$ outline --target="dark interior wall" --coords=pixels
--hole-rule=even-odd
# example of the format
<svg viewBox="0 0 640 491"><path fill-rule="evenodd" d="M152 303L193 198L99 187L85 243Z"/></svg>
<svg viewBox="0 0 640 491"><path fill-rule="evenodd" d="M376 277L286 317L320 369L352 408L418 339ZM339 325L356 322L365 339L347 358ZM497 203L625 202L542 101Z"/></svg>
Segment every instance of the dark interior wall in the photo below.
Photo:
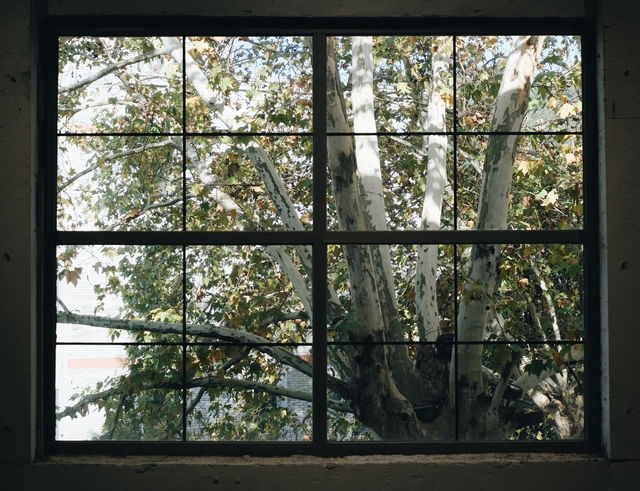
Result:
<svg viewBox="0 0 640 491"><path fill-rule="evenodd" d="M275 459L60 458L32 465L35 447L35 222L34 218L35 182L35 42L38 14L69 15L117 14L122 15L285 15L289 16L376 15L504 16L508 17L581 16L585 13L582 0L486 0L478 3L461 0L400 0L393 2L327 0L323 2L267 0L238 1L172 0L132 0L91 1L87 0L10 0L1 3L0 30L0 261L0 379L4 401L0 405L0 476L8 479L9 489L82 489L91 481L91 489L174 489L185 478L188 485L228 489L299 489L303 487L330 489L429 489L458 489L473 482L474 489L493 489L506 482L525 490L561 484L573 489L640 489L640 391L636 373L640 341L640 324L636 310L640 291L639 270L640 233L636 199L640 183L637 156L640 150L639 55L633 43L640 26L640 9L634 1L610 0L601 2L599 20L602 115L600 123L602 228L602 251L603 439L608 457L503 455L440 457L377 457L338 459L299 458Z"/></svg>

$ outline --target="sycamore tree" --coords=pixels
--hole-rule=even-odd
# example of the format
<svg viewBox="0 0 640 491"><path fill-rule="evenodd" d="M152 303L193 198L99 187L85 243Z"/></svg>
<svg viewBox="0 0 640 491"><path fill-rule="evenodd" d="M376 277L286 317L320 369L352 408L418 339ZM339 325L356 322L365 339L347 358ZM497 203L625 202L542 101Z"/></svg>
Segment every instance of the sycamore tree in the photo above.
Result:
<svg viewBox="0 0 640 491"><path fill-rule="evenodd" d="M582 246L574 244L431 244L328 245L328 439L453 439L490 439L577 438L583 431L583 287ZM58 229L68 231L311 231L313 225L311 39L299 37L81 38L60 39L58 101ZM401 37L334 37L327 42L328 230L527 230L580 229L582 222L581 82L579 40L570 36L458 37L455 62L452 37L409 36ZM112 341L127 342L124 369L77 394L72 404L58 409L58 419L83 417L92 406L105 411L102 439L181 439L185 407L189 440L308 439L311 433L312 248L307 245L106 245L58 246L58 341L89 342L101 331ZM84 284L92 288L81 295L75 290Z"/></svg>

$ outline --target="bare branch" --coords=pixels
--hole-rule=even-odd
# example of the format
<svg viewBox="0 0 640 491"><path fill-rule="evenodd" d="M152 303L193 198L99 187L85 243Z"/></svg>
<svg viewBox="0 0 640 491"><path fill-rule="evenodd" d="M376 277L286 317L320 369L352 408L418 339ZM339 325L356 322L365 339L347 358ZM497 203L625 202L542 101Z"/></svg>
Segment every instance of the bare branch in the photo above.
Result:
<svg viewBox="0 0 640 491"><path fill-rule="evenodd" d="M104 230L109 231L115 230L119 226L125 223L138 218L146 213L151 210L168 206L175 204L182 201L182 195L174 198L161 202L149 204L145 205L142 209L134 215L132 214L128 215L124 218L118 222L113 224ZM187 195L187 199L193 198L193 195Z"/></svg>
<svg viewBox="0 0 640 491"><path fill-rule="evenodd" d="M163 141L144 145L133 148L104 157L98 158L95 163L83 170L75 174L64 183L58 187L58 194L71 184L83 176L98 168L106 162L121 158L141 153L148 150L174 145L172 140L168 139Z"/></svg>
<svg viewBox="0 0 640 491"><path fill-rule="evenodd" d="M283 397L312 402L312 394L306 392L275 385L242 379L207 376L190 380L186 383L186 388L199 388L203 389L214 388L236 388L245 389L268 393ZM85 406L109 399L120 394L122 401L128 394L118 387L114 387L107 390L83 396L77 403L64 409L56 414L57 420L67 417L74 417ZM181 390L183 385L179 382L166 381L155 383L145 383L135 389L140 390L151 390L158 389ZM342 412L352 412L347 403L330 399L328 399L328 408Z"/></svg>
<svg viewBox="0 0 640 491"><path fill-rule="evenodd" d="M278 361L293 368L310 377L313 377L313 368L311 364L281 346L274 346L272 342L256 334L243 330L212 325L190 324L187 327L187 334L195 336L218 339L224 341L237 342L255 345L255 348L271 356ZM57 319L59 323L77 324L112 329L131 331L142 331L159 334L173 334L182 335L183 323L175 323L138 320L115 319L107 317L84 315L62 312L58 312ZM327 375L327 384L329 388L345 399L349 399L349 388L345 382Z"/></svg>
<svg viewBox="0 0 640 491"><path fill-rule="evenodd" d="M106 76L123 67L158 56L165 55L170 53L170 49L165 46L165 47L122 60L108 66L89 77L80 81L65 87L60 87L58 90L58 94L62 94L74 90L76 90L90 84L95 81Z"/></svg>
<svg viewBox="0 0 640 491"><path fill-rule="evenodd" d="M187 409L186 412L187 415L190 414L201 400L203 396L206 391L206 387L201 387L196 395L196 397L192 400Z"/></svg>

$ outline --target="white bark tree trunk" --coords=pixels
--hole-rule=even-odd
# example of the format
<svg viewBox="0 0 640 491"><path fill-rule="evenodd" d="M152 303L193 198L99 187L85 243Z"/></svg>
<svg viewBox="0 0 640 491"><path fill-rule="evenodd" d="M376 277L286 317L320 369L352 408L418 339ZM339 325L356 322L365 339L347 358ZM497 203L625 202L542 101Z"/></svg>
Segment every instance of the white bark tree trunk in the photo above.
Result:
<svg viewBox="0 0 640 491"><path fill-rule="evenodd" d="M366 230L366 223L360 193L356 154L352 138L347 135L341 137L328 137L328 162L340 229L348 231ZM362 329L376 334L376 340L383 341L383 326L381 321L380 304L377 292L376 277L368 246L352 245L343 247L349 272L350 286L353 304L363 324ZM335 57L335 50L330 39L328 46L328 97L327 104L329 132L350 132L344 107L344 100Z"/></svg>
<svg viewBox="0 0 640 491"><path fill-rule="evenodd" d="M530 91L542 46L543 36L519 36L514 39L496 100L496 106L491 131L498 132L516 132L520 130L528 104ZM490 135L483 171L483 178L476 224L476 229L491 230L506 230L513 164L517 147L517 135ZM494 291L501 244L479 244L473 246L466 283L460 300L458 319L458 340L462 342L471 341L482 341L482 335L490 307L489 300ZM459 421L459 433L462 438L485 438L496 421L496 414L487 414L486 401L480 400L483 393L482 376L482 344L460 344L458 348L458 369L457 398ZM455 370L451 370L451 393L454 394Z"/></svg>
<svg viewBox="0 0 640 491"><path fill-rule="evenodd" d="M415 293L417 318L420 340L434 342L439 334L439 324L440 320L437 297L437 276L438 244L419 245L416 270ZM424 230L439 230L441 223L444 190L447 184L447 135L430 135L425 138L427 149L427 161L426 186L420 228ZM444 132L446 128L446 108L442 96L443 82L449 66L449 56L441 49L434 48L432 56L432 71L431 90L426 117L423 122L424 130L430 132Z"/></svg>
<svg viewBox="0 0 640 491"><path fill-rule="evenodd" d="M360 198L362 205L366 230L387 230L386 208L384 201L378 139L376 135L354 135L357 174L359 178ZM358 36L352 38L352 90L351 94L354 128L355 133L373 133L377 131L374 106L373 67L372 36ZM375 277L384 329L384 339L390 341L405 341L405 332L399 316L389 245L371 245L369 247ZM406 345L389 345L387 350L394 377L400 391L410 397L417 392L417 387L413 387L416 378Z"/></svg>
<svg viewBox="0 0 640 491"><path fill-rule="evenodd" d="M399 390L390 364L388 352L383 345L377 344L385 341L385 332L377 283L379 279L372 260L370 248L365 245L345 245L343 249L348 269L353 312L359 324L349 331L350 340L363 344L354 346L353 372L350 383L354 389L351 405L360 421L384 437L403 438L417 438L423 434L420 421L416 417L410 402ZM352 137L346 135L342 137L330 137L328 143L328 163L340 229L349 231L366 230L367 226L361 197L356 154ZM327 46L328 61L327 74L327 120L329 132L349 132L341 83L337 69L336 54L332 39L328 39Z"/></svg>

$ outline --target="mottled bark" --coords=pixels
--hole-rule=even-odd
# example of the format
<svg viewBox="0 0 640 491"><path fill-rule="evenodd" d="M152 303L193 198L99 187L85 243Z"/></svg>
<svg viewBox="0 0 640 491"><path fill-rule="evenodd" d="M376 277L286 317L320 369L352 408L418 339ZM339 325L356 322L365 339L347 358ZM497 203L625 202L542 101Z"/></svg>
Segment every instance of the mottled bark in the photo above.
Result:
<svg viewBox="0 0 640 491"><path fill-rule="evenodd" d="M437 297L437 276L438 244L418 245L415 287L416 311L420 340L434 342L440 332L440 318ZM447 184L447 135L431 135L426 137L427 157L426 186L420 228L424 230L440 230L444 190ZM423 130L430 132L444 132L446 128L446 110L442 95L444 81L449 65L449 56L441 49L434 48L432 59L431 91L426 115L423 119Z"/></svg>
<svg viewBox="0 0 640 491"><path fill-rule="evenodd" d="M519 36L514 39L496 99L496 107L491 128L493 132L516 132L520 130L529 101L529 95L542 45L542 36ZM476 229L499 230L507 229L507 215L515 154L517 149L517 135L490 135L484 164L482 184L476 225ZM479 244L473 246L467 278L460 301L458 320L458 341L481 341L490 308L489 299L494 293L501 244ZM458 348L458 371L457 398L459 421L459 433L462 438L485 438L499 428L498 415L489 411L489 405L483 390L482 379L482 345L461 344Z"/></svg>
<svg viewBox="0 0 640 491"><path fill-rule="evenodd" d="M386 210L384 199L378 142L377 135L356 135L354 139L359 188L366 230L387 230ZM351 98L355 133L376 133L374 102L372 36L359 36L352 38L352 85ZM400 320L391 264L390 249L389 245L370 245L369 247L379 300L384 332L384 339L388 341L405 341L405 329ZM406 345L388 345L387 351L394 379L399 390L407 397L415 400L420 391L417 375L410 359Z"/></svg>
<svg viewBox="0 0 640 491"><path fill-rule="evenodd" d="M353 346L354 352L350 385L352 389L351 406L361 422L374 430L381 438L422 438L421 423L416 417L408 399L398 390L385 346L378 344L386 340L377 283L377 273L374 268L370 248L365 245L345 245L343 249L348 269L353 313L358 325L349 331L349 340L360 343ZM340 230L366 230L367 226L362 202L356 153L352 136L328 138L328 163ZM329 38L327 49L328 56L327 77L328 98L327 103L328 132L346 132L350 130L347 120L341 83L338 72L333 41Z"/></svg>

